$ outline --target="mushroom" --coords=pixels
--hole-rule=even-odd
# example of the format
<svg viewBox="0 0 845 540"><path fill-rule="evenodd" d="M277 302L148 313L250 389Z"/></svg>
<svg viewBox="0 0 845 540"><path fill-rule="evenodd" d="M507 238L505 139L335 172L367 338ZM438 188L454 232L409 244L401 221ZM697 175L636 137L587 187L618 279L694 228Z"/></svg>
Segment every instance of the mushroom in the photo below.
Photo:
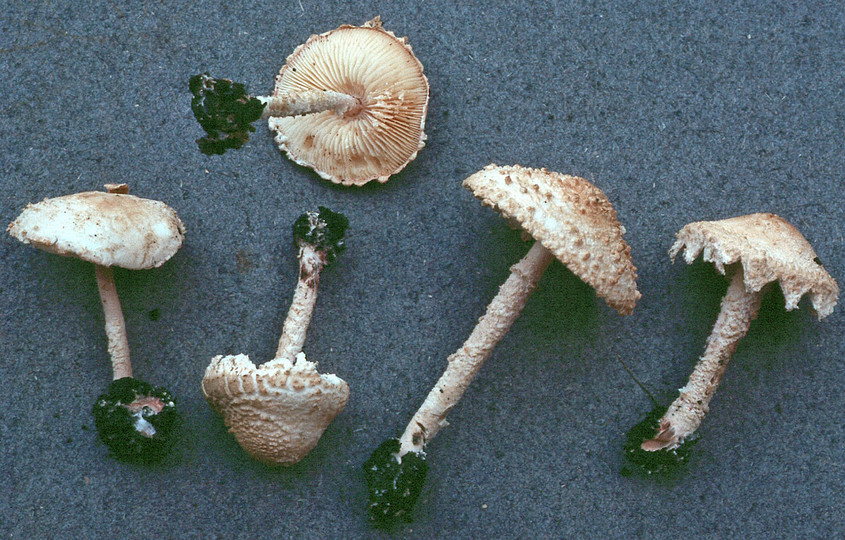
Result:
<svg viewBox="0 0 845 540"><path fill-rule="evenodd" d="M645 421L632 428L626 451L629 460L649 472L669 470L686 459L697 430L709 408L709 403L715 392L740 339L748 332L751 323L757 316L764 293L770 283L779 282L784 294L787 310L795 309L804 294L809 293L819 321L833 311L839 292L836 282L821 265L812 247L796 228L779 216L768 213L760 213L717 221L704 221L688 224L677 233L677 239L669 252L673 260L683 249L685 262L692 263L702 252L704 261L712 262L721 274L731 275L730 284L721 304L721 310L707 343L704 354L697 363L686 385L680 389L679 397L666 409L658 408Z"/></svg>
<svg viewBox="0 0 845 540"><path fill-rule="evenodd" d="M177 251L183 242L184 226L173 209L163 203L130 195L126 184L106 184L107 192L85 192L48 199L27 206L8 227L8 232L19 241L58 255L74 257L93 263L105 320L105 328L113 370L113 380L106 392L98 397L93 409L96 427L100 438L118 459L136 462L154 462L162 459L172 445L180 419L171 393L163 387L155 387L133 377L125 323L113 277L112 266L135 270L159 267Z"/></svg>
<svg viewBox="0 0 845 540"><path fill-rule="evenodd" d="M381 18L377 17L359 27L346 25L320 35L313 35L290 55L277 77L273 95L265 97L251 97L242 85L225 79L213 79L206 74L193 77L190 82L193 112L208 135L197 141L204 154L222 154L228 148L240 148L255 128L249 124L261 118L269 118L269 127L276 132L276 142L295 163L314 169L322 178L346 185L362 185L374 179L383 182L406 166L425 144L424 127L429 95L428 81L406 38L399 38L382 28Z"/></svg>
<svg viewBox="0 0 845 540"><path fill-rule="evenodd" d="M420 493L427 469L425 447L447 423L446 415L457 403L494 348L518 317L546 268L556 257L580 278L593 287L609 306L623 315L631 314L640 295L636 287L636 270L631 261L630 248L622 238L624 231L611 204L603 192L584 179L539 169L490 165L462 182L484 204L497 210L536 240L525 257L511 268L511 273L462 347L448 358L447 368L399 438L386 440L363 466L369 487L369 508L372 519L384 526L407 516Z"/></svg>
<svg viewBox="0 0 845 540"><path fill-rule="evenodd" d="M202 391L209 405L224 418L225 423L243 449L254 458L268 465L290 465L298 462L314 447L329 424L344 408L349 396L348 383L335 375L318 373L316 363L307 360L302 349L315 304L321 271L345 249L343 237L348 226L347 217L320 206L318 212L308 212L300 216L293 225L293 237L299 249L298 256L300 262L299 279L274 359L257 367L246 355L215 356L207 368L202 381Z"/></svg>

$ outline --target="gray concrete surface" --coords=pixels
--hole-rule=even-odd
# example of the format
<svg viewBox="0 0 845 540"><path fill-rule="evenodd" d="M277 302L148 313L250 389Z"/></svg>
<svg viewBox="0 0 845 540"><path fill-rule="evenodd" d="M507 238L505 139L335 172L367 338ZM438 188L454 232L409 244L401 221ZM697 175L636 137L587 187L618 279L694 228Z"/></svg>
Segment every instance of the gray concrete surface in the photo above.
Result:
<svg viewBox="0 0 845 540"><path fill-rule="evenodd" d="M672 400L702 349L728 282L707 264L671 264L667 252L676 231L688 222L762 211L777 212L802 230L840 285L845 279L843 132L845 128L845 11L838 2L529 2L163 1L58 0L8 3L0 14L0 179L0 218L8 224L28 202L127 181L136 195L163 200L177 210L189 230L183 250L159 270L116 273L137 376L174 390L185 418L184 440L168 462L154 467L129 466L111 459L92 426L91 405L110 379L101 309L90 265L49 255L4 237L0 270L0 442L0 536L12 538L403 538L788 538L831 537L844 529L845 440L843 310L818 323L806 303L786 314L779 291L772 292L724 378L686 473L673 481L621 476L624 433L653 407L621 362L661 401ZM377 15L398 35L408 36L432 84L427 144L415 161L386 184L355 189L336 187L285 158L262 125L243 150L211 158L198 153L194 140L202 134L189 109L188 77L203 71L244 82L254 93L268 93L287 55L309 36L346 23L360 24ZM620 318L559 263L553 264L523 313L429 448L430 475L410 524L386 533L369 524L361 464L382 440L399 433L526 247L505 222L459 186L462 179L491 162L541 167L586 177L606 192L627 229L643 297L632 317ZM325 275L305 348L309 358L348 381L352 398L311 455L291 469L271 470L247 458L203 399L198 384L212 355L243 352L258 360L270 358L298 275L288 228L297 215L319 204L346 213L351 221L348 249Z"/></svg>

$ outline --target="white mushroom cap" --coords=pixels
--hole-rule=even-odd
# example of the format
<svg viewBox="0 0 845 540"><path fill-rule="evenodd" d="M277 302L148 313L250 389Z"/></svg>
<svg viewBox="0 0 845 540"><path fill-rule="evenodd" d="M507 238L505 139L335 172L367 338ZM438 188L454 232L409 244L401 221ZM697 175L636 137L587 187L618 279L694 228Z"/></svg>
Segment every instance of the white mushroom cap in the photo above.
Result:
<svg viewBox="0 0 845 540"><path fill-rule="evenodd" d="M362 185L374 179L383 182L406 166L424 145L425 137L424 128L429 95L429 86L422 67L405 38L397 38L393 33L382 29L381 20L377 17L360 27L345 25L320 35L313 35L290 55L276 80L274 95L293 93L309 90L330 90L350 95L360 100L361 108L342 115L329 111L293 117L270 118L269 127L277 132L276 141L295 163L312 168L323 178L346 185Z"/></svg>
<svg viewBox="0 0 845 540"><path fill-rule="evenodd" d="M319 374L314 363L306 360L304 353L298 353L294 363L287 359L277 359L257 367L246 355L214 357L207 369L202 382L203 394L213 409L224 418L226 424L244 450L259 461L270 464L290 465L299 461L316 445L325 429L346 405L349 395L348 384L334 374Z"/></svg>
<svg viewBox="0 0 845 540"><path fill-rule="evenodd" d="M160 266L176 252L183 242L184 226L175 211L164 203L125 194L98 192L83 192L70 195L46 199L38 203L28 205L8 227L8 233L24 243L52 253L74 257L104 266L117 266L129 269L147 269Z"/></svg>
<svg viewBox="0 0 845 540"><path fill-rule="evenodd" d="M717 221L701 221L686 225L676 235L677 239L669 252L673 260L684 247L684 260L691 264L703 251L703 259L714 264L720 273L725 274L725 266L739 262L743 265L744 283L748 292L758 292L768 283L778 281L783 291L787 310L796 309L803 294L810 293L813 307L821 320L832 312L838 300L839 290L837 283L820 264L811 245L796 228L784 219L771 213L758 213Z"/></svg>
<svg viewBox="0 0 845 540"><path fill-rule="evenodd" d="M637 301L641 296L636 286L636 269L631 261L630 248L622 237L626 230L619 222L614 208L602 191L584 179L540 169L534 169L518 166L499 166L492 164L464 180L463 184L486 206L490 206L518 225L548 249L576 275L596 290L598 296L605 299L608 305L623 315L631 314Z"/></svg>

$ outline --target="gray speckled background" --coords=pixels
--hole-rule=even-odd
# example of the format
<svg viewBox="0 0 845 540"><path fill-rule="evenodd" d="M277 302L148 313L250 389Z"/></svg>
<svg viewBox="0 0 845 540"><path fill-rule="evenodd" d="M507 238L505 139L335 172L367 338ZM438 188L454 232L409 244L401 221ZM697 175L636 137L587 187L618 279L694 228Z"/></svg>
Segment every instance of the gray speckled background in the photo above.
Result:
<svg viewBox="0 0 845 540"><path fill-rule="evenodd" d="M845 11L839 2L742 2L546 3L238 1L228 2L13 1L0 12L0 219L8 224L27 203L120 181L141 196L159 199L176 208L189 230L184 248L160 270L116 273L137 375L176 392L187 424L181 449L160 467L129 466L110 459L93 428L90 406L110 379L102 317L91 266L29 249L7 236L0 241L0 381L0 471L0 534L5 537L250 538L347 538L385 535L368 524L361 464L381 440L399 433L526 247L506 223L459 186L462 179L490 162L536 166L586 177L606 192L627 229L643 298L632 316L623 320L559 263L553 263L524 312L450 417L451 424L429 447L431 471L412 523L391 533L396 537L827 537L844 528L845 440L843 310L818 324L808 307L786 314L779 291L770 294L722 383L686 474L672 482L620 475L624 433L653 406L619 360L663 401L672 400L703 348L727 283L709 264L671 265L666 253L676 231L687 222L761 211L777 212L801 229L840 284L845 278L843 131L845 127ZM285 158L261 125L245 149L214 158L201 155L193 141L202 134L189 109L188 77L202 71L239 80L255 93L268 93L286 56L309 36L346 23L361 24L379 13L388 29L409 38L432 83L427 145L407 168L384 185L338 188ZM353 396L312 454L290 469L271 470L248 459L202 399L198 383L212 355L243 352L259 361L271 357L298 276L288 228L298 214L319 204L346 213L352 222L347 252L326 272L305 350L322 368L348 380Z"/></svg>

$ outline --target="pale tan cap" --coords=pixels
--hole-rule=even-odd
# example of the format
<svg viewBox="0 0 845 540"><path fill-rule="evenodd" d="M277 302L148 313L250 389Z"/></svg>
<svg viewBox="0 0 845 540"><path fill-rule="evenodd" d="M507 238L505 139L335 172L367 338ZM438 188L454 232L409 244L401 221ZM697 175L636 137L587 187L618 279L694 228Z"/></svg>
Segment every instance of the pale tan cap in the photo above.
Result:
<svg viewBox="0 0 845 540"><path fill-rule="evenodd" d="M177 252L184 240L184 226L175 211L164 203L127 194L100 192L83 192L75 194L46 199L38 203L28 205L7 228L9 234L26 244L31 244L39 249L65 256L70 256L104 266L115 266L135 270L159 267Z"/></svg>
<svg viewBox="0 0 845 540"><path fill-rule="evenodd" d="M464 180L463 185L487 206L493 207L513 223L518 225L548 249L576 275L596 290L598 296L604 299L609 306L623 315L631 314L640 295L636 285L637 273L631 259L630 248L622 237L626 230L619 222L614 208L602 191L584 179L549 171L518 166L499 166L492 164Z"/></svg>
<svg viewBox="0 0 845 540"><path fill-rule="evenodd" d="M215 411L223 417L226 425L246 452L256 459L268 464L288 465L298 462L316 445L325 429L344 408L349 396L348 384L335 375L317 373L316 364L306 360L304 353L299 353L294 362L286 359L277 359L256 367L247 355L215 356L206 370L202 383L202 391L207 401Z"/></svg>
<svg viewBox="0 0 845 540"><path fill-rule="evenodd" d="M677 239L669 252L673 260L684 247L684 260L691 264L702 252L704 261L712 262L720 273L725 274L725 266L740 262L743 268L744 282L747 292L758 292L768 283L778 281L783 291L787 310L796 309L803 294L809 293L813 307L820 320L832 312L838 300L839 288L835 281L819 262L811 245L796 228L784 219L771 213L759 213L717 221L701 221L686 225L676 235Z"/></svg>
<svg viewBox="0 0 845 540"><path fill-rule="evenodd" d="M393 33L382 29L381 20L377 17L360 27L345 25L323 34L312 36L289 56L276 81L274 95L293 93L309 90L329 90L347 94L360 99L361 108L341 116L331 111L292 117L270 118L269 127L277 132L276 142L295 163L312 168L322 177L346 185L362 185L374 179L383 182L406 166L425 144L424 128L429 96L429 86L422 67L405 38L397 38Z"/></svg>

